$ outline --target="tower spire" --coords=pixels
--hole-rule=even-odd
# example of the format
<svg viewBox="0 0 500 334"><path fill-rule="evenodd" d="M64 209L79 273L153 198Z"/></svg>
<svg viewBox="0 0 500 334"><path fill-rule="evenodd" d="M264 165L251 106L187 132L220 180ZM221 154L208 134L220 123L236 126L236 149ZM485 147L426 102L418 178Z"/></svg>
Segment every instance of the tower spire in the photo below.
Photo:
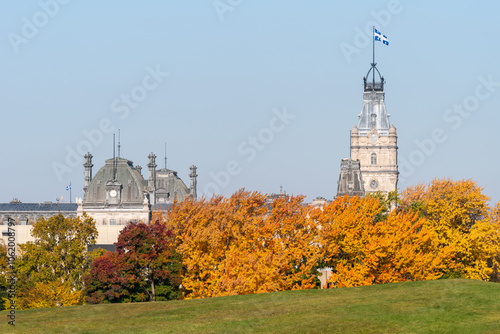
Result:
<svg viewBox="0 0 500 334"><path fill-rule="evenodd" d="M164 159L165 169L167 169L167 144L165 141L165 155Z"/></svg>

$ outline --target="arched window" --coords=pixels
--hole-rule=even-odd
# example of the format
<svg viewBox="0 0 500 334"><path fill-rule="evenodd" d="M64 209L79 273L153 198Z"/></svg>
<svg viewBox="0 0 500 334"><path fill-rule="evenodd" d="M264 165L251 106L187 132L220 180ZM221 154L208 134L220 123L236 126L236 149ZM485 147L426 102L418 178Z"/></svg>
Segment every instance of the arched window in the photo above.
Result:
<svg viewBox="0 0 500 334"><path fill-rule="evenodd" d="M377 163L377 157L376 153L372 153L371 156L371 165L376 165Z"/></svg>

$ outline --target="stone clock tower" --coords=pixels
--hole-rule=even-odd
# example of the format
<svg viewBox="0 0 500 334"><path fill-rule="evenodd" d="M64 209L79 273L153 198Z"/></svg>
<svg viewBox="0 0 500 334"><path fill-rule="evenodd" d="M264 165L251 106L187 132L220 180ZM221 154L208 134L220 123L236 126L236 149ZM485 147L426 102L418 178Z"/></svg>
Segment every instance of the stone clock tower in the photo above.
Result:
<svg viewBox="0 0 500 334"><path fill-rule="evenodd" d="M396 129L389 119L390 115L386 112L384 84L384 79L376 67L374 62L364 79L363 103L361 112L358 116L358 126L355 125L351 133L351 159L354 161L359 160L361 174L364 186L365 193L380 191L386 193L397 189L398 176L397 153L397 134Z"/></svg>

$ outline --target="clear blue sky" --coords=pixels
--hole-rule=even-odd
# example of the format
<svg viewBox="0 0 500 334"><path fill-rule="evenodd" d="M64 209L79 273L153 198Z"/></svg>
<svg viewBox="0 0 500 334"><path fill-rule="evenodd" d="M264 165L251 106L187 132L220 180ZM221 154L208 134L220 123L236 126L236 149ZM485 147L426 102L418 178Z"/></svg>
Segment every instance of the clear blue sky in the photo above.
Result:
<svg viewBox="0 0 500 334"><path fill-rule="evenodd" d="M99 1L26 0L22 1L2 1L0 5L0 45L2 57L0 84L2 119L0 135L1 173L1 203L17 197L24 202L54 201L63 195L68 202L67 184L72 183L73 197L82 196L83 178L83 158L73 157L69 152L90 150L94 158L94 174L112 154L112 135L108 127L121 128L121 155L142 166L147 176L147 154L155 152L158 166L164 167L164 142L168 147L168 167L177 171L188 185L189 165L198 165L198 193L213 192L229 195L241 187L268 193L278 192L280 184L289 193L332 198L336 192L340 160L349 155L349 131L356 122L362 103L362 79L369 68L372 56L371 42L365 42L364 29L372 23L390 40L390 46L376 44L376 62L386 81L386 105L398 132L399 158L407 163L398 187L402 188L437 177L473 178L495 202L500 200L499 157L497 153L500 95L500 45L498 41L500 4L492 1L284 1L227 0L215 1ZM275 118L286 111L290 118ZM85 130L93 135L91 143L85 135ZM346 46L353 53L346 57Z"/></svg>

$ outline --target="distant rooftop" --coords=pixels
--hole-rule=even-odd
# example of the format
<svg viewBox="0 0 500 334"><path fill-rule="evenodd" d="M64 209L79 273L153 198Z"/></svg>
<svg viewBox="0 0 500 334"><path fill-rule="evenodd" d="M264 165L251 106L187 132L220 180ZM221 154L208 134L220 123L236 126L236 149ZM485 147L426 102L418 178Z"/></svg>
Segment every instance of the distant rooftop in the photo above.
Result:
<svg viewBox="0 0 500 334"><path fill-rule="evenodd" d="M16 198L15 198L9 203L0 203L0 212L4 212L8 211L12 212L25 211L29 212L34 211L51 211L76 212L77 208L77 203L55 203L51 202L35 203L23 203Z"/></svg>
<svg viewBox="0 0 500 334"><path fill-rule="evenodd" d="M107 251L114 252L116 251L116 245L114 244L96 244L94 245L89 245L87 250L90 252L96 249L100 248Z"/></svg>

